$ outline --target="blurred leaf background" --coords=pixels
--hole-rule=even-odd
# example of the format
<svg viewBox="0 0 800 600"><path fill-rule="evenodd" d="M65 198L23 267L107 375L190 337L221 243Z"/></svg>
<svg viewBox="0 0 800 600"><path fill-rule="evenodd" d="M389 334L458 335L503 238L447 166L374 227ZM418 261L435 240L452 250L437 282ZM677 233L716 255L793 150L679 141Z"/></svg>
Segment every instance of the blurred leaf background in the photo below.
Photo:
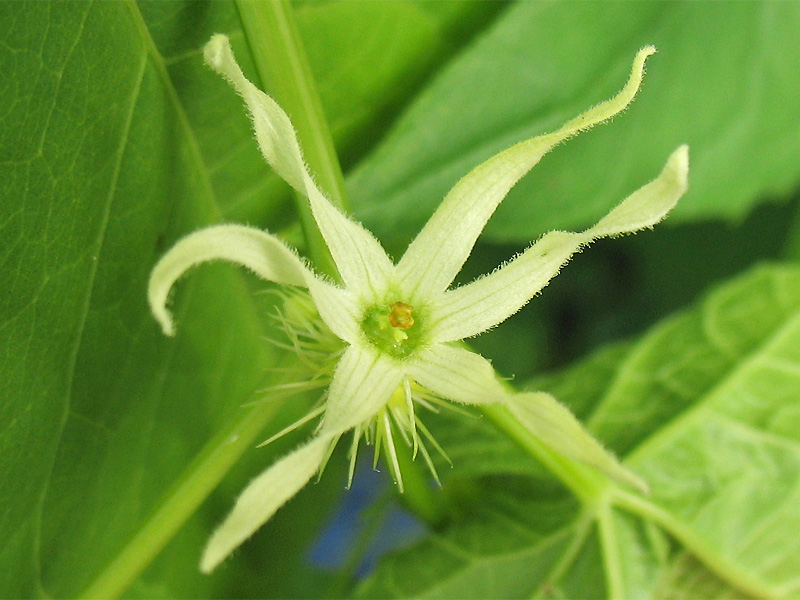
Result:
<svg viewBox="0 0 800 600"><path fill-rule="evenodd" d="M799 242L796 210L800 167L800 55L793 40L800 26L800 3L411 2L296 2L297 18L345 169L354 212L397 258L449 188L472 167L515 141L549 130L620 88L636 50L649 42L658 46L639 98L624 115L556 149L505 200L466 267L465 280L492 269L551 228L584 228L625 195L656 175L671 148L688 141L692 149L691 189L665 225L631 238L603 241L576 258L533 304L474 344L517 384L547 370L570 368L534 383L552 389L643 473L682 493L654 497L729 562L776 596L797 592L797 543L779 536L800 493L798 395L797 273L789 266L741 274L763 260L795 259ZM152 264L178 237L209 222L236 221L266 227L301 245L289 192L262 162L238 97L202 63L201 48L213 32L228 33L249 77L257 81L234 2L0 2L0 270L0 537L0 597L75 596L91 588L138 537L153 549L123 593L130 597L305 597L351 593L348 568L332 571L309 561L309 550L342 500L341 461L334 460L320 483L309 487L212 577L199 576L195 565L206 537L244 483L296 440L233 457L216 492L186 499L188 520L167 515L153 535L153 517L167 502L183 503L175 490L226 445L226 433L286 359L268 345L272 296L247 275L217 264L196 270L175 296L181 334L174 340L163 339L145 306L146 281ZM458 525L387 561L358 590L363 595L595 597L604 593L603 560L593 529L580 530L575 504L540 468L491 431L463 434L482 422L442 418L437 431L455 461L444 488L461 510ZM630 592L642 597L740 596L674 541L632 517L618 516ZM693 406L734 408L749 405L747 424L770 435L725 445L732 427L682 421L669 444L660 429ZM624 373L649 374L691 355L700 374L676 368L664 376L677 400L625 383ZM303 409L303 398L262 410L264 438ZM694 304L695 322L673 332L669 315ZM725 543L726 526L755 541L749 549ZM735 529L756 491L760 518ZM785 366L781 376L758 371L754 355ZM697 350L721 331L731 343ZM464 556L441 548L462 548L480 558L463 567ZM706 519L715 511L725 519L715 528ZM742 481L751 464L762 476ZM716 297L737 298L720 309Z"/></svg>

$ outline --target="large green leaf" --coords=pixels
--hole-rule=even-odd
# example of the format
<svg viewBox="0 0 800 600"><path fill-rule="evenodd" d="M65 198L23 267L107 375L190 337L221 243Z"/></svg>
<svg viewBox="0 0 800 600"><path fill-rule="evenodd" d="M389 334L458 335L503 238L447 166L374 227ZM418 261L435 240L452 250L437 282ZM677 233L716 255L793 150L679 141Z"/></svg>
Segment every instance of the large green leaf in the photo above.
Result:
<svg viewBox="0 0 800 600"><path fill-rule="evenodd" d="M1 596L72 596L91 583L136 536L209 439L224 431L245 401L249 401L274 358L261 337L264 330L243 280L229 269L201 269L179 293L180 336L168 342L156 329L146 307L144 292L151 265L176 236L219 217L208 173L162 60L152 44L136 6L131 3L32 3L0 4L4 74L0 179L3 187L2 256L4 288L0 308L2 395L0 536L6 541L0 554ZM155 550L172 534L166 526L144 543ZM204 496L184 497L184 517L171 520L173 530Z"/></svg>
<svg viewBox="0 0 800 600"><path fill-rule="evenodd" d="M531 469L509 465L527 460L515 448L474 424L454 423L446 445L458 458L450 478L503 471L516 474L516 478L492 476L472 504L470 518L387 562L360 589L364 597L605 597L609 592L609 575L615 572L621 582L616 588L622 597L684 597L701 592L742 597L742 589L774 597L795 597L800 589L800 546L795 532L800 525L800 418L800 269L793 267L762 267L718 289L691 311L664 322L633 345L610 349L567 371L536 383L567 402L651 484L654 512L627 504L616 506L598 534L590 516ZM489 446L498 469L484 463L470 464L466 455L481 456ZM665 533L683 545L670 545Z"/></svg>
<svg viewBox="0 0 800 600"><path fill-rule="evenodd" d="M649 70L640 96L625 114L553 151L508 197L486 231L495 240L528 241L553 228L585 228L627 194L655 176L671 150L683 142L691 145L691 189L674 212L673 222L713 218L738 219L748 212L755 203L788 191L800 181L800 138L795 107L800 104L800 58L792 38L800 25L800 5L793 3L723 3L667 2L642 3L522 2L503 14L492 27L449 65L407 110L386 139L350 176L349 187L358 216L383 239L401 239L418 230L450 187L471 168L503 148L532 135L547 132L620 89L636 49L651 43L660 50L648 63Z"/></svg>

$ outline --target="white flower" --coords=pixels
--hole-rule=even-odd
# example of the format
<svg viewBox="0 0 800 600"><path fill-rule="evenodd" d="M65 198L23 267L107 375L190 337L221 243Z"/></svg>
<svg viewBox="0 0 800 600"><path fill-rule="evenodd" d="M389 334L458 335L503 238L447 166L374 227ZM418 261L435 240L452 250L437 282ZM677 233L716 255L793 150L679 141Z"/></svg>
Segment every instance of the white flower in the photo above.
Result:
<svg viewBox="0 0 800 600"><path fill-rule="evenodd" d="M392 436L393 429L416 446L419 442L414 404L436 398L472 405L503 403L521 424L553 450L599 468L616 479L641 488L645 485L596 442L566 408L546 393L511 393L499 382L489 361L454 342L479 334L507 319L541 290L575 252L596 238L630 233L656 224L667 214L687 188L688 148L682 145L671 156L660 175L626 199L589 230L579 233L552 231L496 271L469 284L449 289L491 214L512 187L554 146L576 133L613 116L628 105L640 86L645 59L656 50L649 46L637 53L629 80L617 96L590 109L555 132L521 142L481 164L455 185L396 266L369 232L335 208L317 188L304 163L294 129L287 115L274 101L248 81L236 63L226 36L217 35L206 45L205 60L235 87L250 110L260 150L274 170L307 199L341 276L341 285L324 280L277 237L258 229L235 225L218 225L196 232L179 241L154 267L148 292L151 310L167 335L174 334L174 323L165 307L171 286L191 266L219 258L244 265L263 278L276 283L307 288L323 321L347 346L336 367L324 402L324 415L314 436L253 480L238 499L232 511L211 538L201 562L202 571L210 571L269 518L319 471L336 441L348 430L355 429L354 445L362 435L381 438L394 476L401 482Z"/></svg>

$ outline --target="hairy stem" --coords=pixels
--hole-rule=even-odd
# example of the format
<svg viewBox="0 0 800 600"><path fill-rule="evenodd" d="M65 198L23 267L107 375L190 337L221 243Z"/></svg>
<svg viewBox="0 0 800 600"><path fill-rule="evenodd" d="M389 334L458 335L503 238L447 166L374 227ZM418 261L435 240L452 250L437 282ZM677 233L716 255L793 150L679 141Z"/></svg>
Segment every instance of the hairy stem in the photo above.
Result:
<svg viewBox="0 0 800 600"><path fill-rule="evenodd" d="M604 499L606 490L613 485L606 476L589 467L561 455L551 450L519 423L515 417L501 404L484 406L479 409L492 423L499 430L541 463L563 483L590 510Z"/></svg>
<svg viewBox="0 0 800 600"><path fill-rule="evenodd" d="M620 545L614 521L613 506L607 502L599 511L597 515L597 521L598 531L603 558L604 570L606 579L607 595L610 600L624 600L626 596L625 591L626 587L624 579L620 553Z"/></svg>

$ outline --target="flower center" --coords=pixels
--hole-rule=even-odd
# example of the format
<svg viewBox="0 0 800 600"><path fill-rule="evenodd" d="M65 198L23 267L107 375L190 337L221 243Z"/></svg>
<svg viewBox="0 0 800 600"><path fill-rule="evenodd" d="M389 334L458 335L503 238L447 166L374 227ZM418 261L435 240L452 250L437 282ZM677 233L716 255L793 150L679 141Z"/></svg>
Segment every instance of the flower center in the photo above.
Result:
<svg viewBox="0 0 800 600"><path fill-rule="evenodd" d="M405 330L410 329L414 324L414 319L412 315L413 306L398 301L390 305L391 311L388 316L389 321L392 327Z"/></svg>
<svg viewBox="0 0 800 600"><path fill-rule="evenodd" d="M403 358L408 356L421 345L421 336L422 328L420 322L420 311L403 301L396 301L389 304L383 304L377 305L366 311L362 324L362 329L368 341L379 350L396 358Z"/></svg>

